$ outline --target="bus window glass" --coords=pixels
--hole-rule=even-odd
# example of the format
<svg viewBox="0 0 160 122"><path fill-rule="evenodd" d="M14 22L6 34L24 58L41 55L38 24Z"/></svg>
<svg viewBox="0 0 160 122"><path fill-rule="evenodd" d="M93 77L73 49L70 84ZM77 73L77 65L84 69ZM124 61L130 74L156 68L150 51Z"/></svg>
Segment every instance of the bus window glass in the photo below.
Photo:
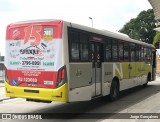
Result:
<svg viewBox="0 0 160 122"><path fill-rule="evenodd" d="M148 56L147 52L147 48L145 47L144 47L144 61L147 62L147 54Z"/></svg>
<svg viewBox="0 0 160 122"><path fill-rule="evenodd" d="M79 60L79 46L78 33L74 33L76 32L72 33L74 32L70 33L70 43L71 49L70 47L71 53L71 60Z"/></svg>
<svg viewBox="0 0 160 122"><path fill-rule="evenodd" d="M148 50L148 55L149 53L148 58L149 62L151 62L152 58L152 51L149 47Z"/></svg>
<svg viewBox="0 0 160 122"><path fill-rule="evenodd" d="M130 47L130 59L131 61L135 61L135 44L131 44Z"/></svg>
<svg viewBox="0 0 160 122"><path fill-rule="evenodd" d="M138 45L136 45L136 61L139 62L140 60L140 55L141 51L140 50L140 46Z"/></svg>
<svg viewBox="0 0 160 122"><path fill-rule="evenodd" d="M84 34L80 34L80 46L81 60L83 61L88 60L88 36Z"/></svg>
<svg viewBox="0 0 160 122"><path fill-rule="evenodd" d="M123 53L124 55L123 47L123 43L119 43L119 57L120 61L123 61L124 60L124 56Z"/></svg>
<svg viewBox="0 0 160 122"><path fill-rule="evenodd" d="M111 40L107 40L106 43L106 61L110 61L111 59Z"/></svg>
<svg viewBox="0 0 160 122"><path fill-rule="evenodd" d="M128 43L124 43L124 60L127 61L129 60L129 48Z"/></svg>
<svg viewBox="0 0 160 122"><path fill-rule="evenodd" d="M112 59L113 61L117 61L118 59L118 51L117 42L118 41L114 40L112 42Z"/></svg>
<svg viewBox="0 0 160 122"><path fill-rule="evenodd" d="M147 63L151 63L151 59L152 55L151 50L152 49L146 48L146 52L145 59Z"/></svg>
<svg viewBox="0 0 160 122"><path fill-rule="evenodd" d="M144 61L144 47L142 45L141 50L141 61Z"/></svg>

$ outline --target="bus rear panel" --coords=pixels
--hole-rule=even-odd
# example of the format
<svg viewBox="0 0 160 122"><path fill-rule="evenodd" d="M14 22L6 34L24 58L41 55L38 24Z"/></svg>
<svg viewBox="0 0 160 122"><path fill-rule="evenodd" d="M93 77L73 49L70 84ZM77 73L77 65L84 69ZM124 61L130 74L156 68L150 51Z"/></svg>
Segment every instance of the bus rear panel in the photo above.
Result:
<svg viewBox="0 0 160 122"><path fill-rule="evenodd" d="M67 90L68 88L66 80L66 68L64 64L63 58L62 37L63 21L57 20L55 21L50 21L36 22L32 21L30 22L16 23L12 24L7 27L6 38L6 54L5 67L6 65L5 71L6 79L5 81L6 95L10 97L20 97L30 99L42 100L47 101L62 101L66 102L68 97L67 96Z"/></svg>

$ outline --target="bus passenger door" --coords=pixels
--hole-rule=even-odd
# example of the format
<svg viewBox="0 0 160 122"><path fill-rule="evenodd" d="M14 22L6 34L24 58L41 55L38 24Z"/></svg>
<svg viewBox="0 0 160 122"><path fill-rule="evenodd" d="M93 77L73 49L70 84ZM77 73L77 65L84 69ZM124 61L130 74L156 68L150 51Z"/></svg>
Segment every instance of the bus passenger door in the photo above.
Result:
<svg viewBox="0 0 160 122"><path fill-rule="evenodd" d="M91 51L92 67L92 97L96 96L101 95L101 88L102 90L101 81L102 83L101 76L101 72L102 60L103 52L102 54L103 49L102 44L103 43L91 42L90 47L91 45Z"/></svg>

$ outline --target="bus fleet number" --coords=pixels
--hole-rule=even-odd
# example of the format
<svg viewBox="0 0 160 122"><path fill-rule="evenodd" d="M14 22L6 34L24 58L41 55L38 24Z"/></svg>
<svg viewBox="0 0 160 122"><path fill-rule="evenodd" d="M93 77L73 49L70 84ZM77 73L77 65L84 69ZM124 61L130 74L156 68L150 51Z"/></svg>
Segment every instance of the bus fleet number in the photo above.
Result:
<svg viewBox="0 0 160 122"><path fill-rule="evenodd" d="M37 78L24 78L24 81L27 82L37 82Z"/></svg>

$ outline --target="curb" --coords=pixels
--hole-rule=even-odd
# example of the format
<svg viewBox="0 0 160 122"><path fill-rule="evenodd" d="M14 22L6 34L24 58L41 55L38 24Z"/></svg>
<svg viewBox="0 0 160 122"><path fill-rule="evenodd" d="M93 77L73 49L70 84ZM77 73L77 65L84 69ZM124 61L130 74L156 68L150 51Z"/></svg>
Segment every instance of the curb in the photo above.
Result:
<svg viewBox="0 0 160 122"><path fill-rule="evenodd" d="M13 99L15 98L7 97L9 98L5 97L7 98L0 99L0 102L2 102L6 100Z"/></svg>

